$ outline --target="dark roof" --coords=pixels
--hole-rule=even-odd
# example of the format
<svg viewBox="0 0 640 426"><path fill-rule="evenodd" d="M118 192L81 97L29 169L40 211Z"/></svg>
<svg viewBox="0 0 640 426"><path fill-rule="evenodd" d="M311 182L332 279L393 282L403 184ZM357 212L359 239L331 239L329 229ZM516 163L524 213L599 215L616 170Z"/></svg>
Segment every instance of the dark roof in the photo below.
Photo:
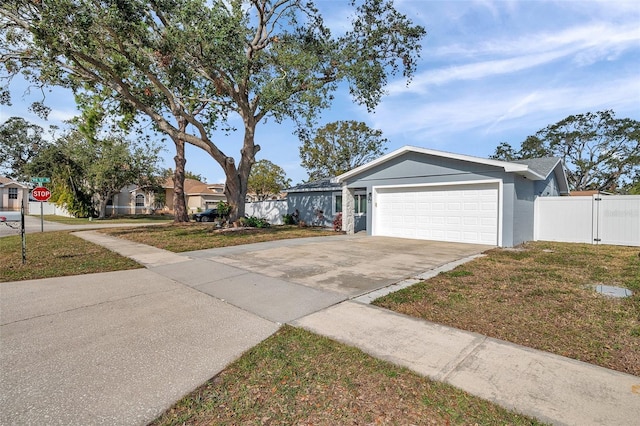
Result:
<svg viewBox="0 0 640 426"><path fill-rule="evenodd" d="M522 164L526 165L533 171L545 177L546 178L554 170L558 163L562 160L557 157L545 157L541 158L537 158L517 160L511 161L514 163Z"/></svg>
<svg viewBox="0 0 640 426"><path fill-rule="evenodd" d="M299 184L291 188L284 190L284 192L292 193L301 192L326 191L341 191L341 185L337 183L332 183L330 178L322 179L313 181Z"/></svg>

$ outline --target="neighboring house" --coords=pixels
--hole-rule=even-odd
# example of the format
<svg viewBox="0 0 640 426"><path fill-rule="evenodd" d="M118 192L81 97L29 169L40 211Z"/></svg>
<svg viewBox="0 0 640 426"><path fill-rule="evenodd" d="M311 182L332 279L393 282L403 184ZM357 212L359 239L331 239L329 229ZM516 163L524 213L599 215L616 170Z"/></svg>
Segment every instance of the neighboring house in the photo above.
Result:
<svg viewBox="0 0 640 426"><path fill-rule="evenodd" d="M114 195L111 199L107 201L106 211L106 215L110 216L136 214L149 214L153 212L154 196L152 192L142 190L135 185L128 185L121 190L118 194Z"/></svg>
<svg viewBox="0 0 640 426"><path fill-rule="evenodd" d="M174 186L172 178L167 178L161 187L165 190L165 205L159 206L156 202L156 195L152 192L143 190L135 185L126 186L107 203L107 215L132 214L146 214L151 213L157 210L163 210L170 213L173 213L173 204ZM226 200L224 193L224 184L207 184L194 179L185 179L185 195L187 208L192 212L202 211L206 209L215 207L220 200Z"/></svg>
<svg viewBox="0 0 640 426"><path fill-rule="evenodd" d="M224 193L224 184L207 184L194 179L185 179L184 188L187 208L192 212L202 211L208 208L215 208L219 201L226 201L226 197ZM173 213L173 204L174 186L172 178L167 178L163 186L165 188L166 204L165 209Z"/></svg>
<svg viewBox="0 0 640 426"><path fill-rule="evenodd" d="M568 183L560 158L545 158L507 162L408 146L406 146L334 178L301 185L289 189L289 213L299 209L301 219L313 224L321 210L323 224L328 226L339 211L343 212L343 230L352 233L364 229L371 235L483 244L509 247L534 239L534 199L539 196L568 195Z"/></svg>
<svg viewBox="0 0 640 426"><path fill-rule="evenodd" d="M591 196L599 194L608 195L610 194L608 193L602 193L598 190L584 190L582 191L571 191L569 195L572 196Z"/></svg>
<svg viewBox="0 0 640 426"><path fill-rule="evenodd" d="M22 205L27 205L29 197L29 187L25 185L6 177L0 176L0 211L20 211Z"/></svg>

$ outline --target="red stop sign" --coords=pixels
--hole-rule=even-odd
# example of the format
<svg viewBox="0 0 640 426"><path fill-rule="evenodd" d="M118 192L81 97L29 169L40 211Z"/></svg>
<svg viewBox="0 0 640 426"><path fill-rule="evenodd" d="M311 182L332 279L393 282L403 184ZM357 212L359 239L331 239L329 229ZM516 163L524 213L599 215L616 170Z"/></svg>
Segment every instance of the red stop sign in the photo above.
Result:
<svg viewBox="0 0 640 426"><path fill-rule="evenodd" d="M35 200L43 202L48 200L51 196L51 192L45 187L36 187L32 192L32 196Z"/></svg>

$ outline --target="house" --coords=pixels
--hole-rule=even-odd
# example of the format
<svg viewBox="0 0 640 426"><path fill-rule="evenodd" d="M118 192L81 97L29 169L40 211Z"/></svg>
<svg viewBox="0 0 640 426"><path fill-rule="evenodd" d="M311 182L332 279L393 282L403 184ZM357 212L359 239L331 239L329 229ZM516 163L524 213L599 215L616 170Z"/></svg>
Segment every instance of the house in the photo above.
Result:
<svg viewBox="0 0 640 426"><path fill-rule="evenodd" d="M19 212L23 203L26 207L29 197L29 187L25 185L6 177L0 176L0 211L14 211Z"/></svg>
<svg viewBox="0 0 640 426"><path fill-rule="evenodd" d="M162 206L157 203L158 197L153 192L141 189L135 185L128 185L110 199L107 204L107 215L132 214L149 214L159 209L171 213L173 212L173 204L174 186L172 178L166 178L162 186L165 192L165 199ZM187 208L192 212L200 211L210 208L215 207L220 200L226 200L223 184L207 184L194 179L185 179L184 188Z"/></svg>
<svg viewBox="0 0 640 426"><path fill-rule="evenodd" d="M154 194L148 191L141 190L137 185L127 185L118 193L113 196L107 201L106 212L106 216L112 216L134 214L148 214L152 212L154 200Z"/></svg>
<svg viewBox="0 0 640 426"><path fill-rule="evenodd" d="M328 225L339 212L343 213L343 228L348 234L364 230L371 235L483 244L509 247L534 239L534 201L536 197L568 195L568 183L560 158L544 158L507 162L410 146L406 146L334 178L301 185L289 189L289 211L299 210L301 219L314 223Z"/></svg>
<svg viewBox="0 0 640 426"><path fill-rule="evenodd" d="M224 193L224 184L207 184L194 179L185 179L184 188L187 208L192 212L202 211L208 208L214 208L219 201L226 201L226 197ZM165 210L172 212L173 208L174 185L172 178L167 178L163 186L165 190Z"/></svg>

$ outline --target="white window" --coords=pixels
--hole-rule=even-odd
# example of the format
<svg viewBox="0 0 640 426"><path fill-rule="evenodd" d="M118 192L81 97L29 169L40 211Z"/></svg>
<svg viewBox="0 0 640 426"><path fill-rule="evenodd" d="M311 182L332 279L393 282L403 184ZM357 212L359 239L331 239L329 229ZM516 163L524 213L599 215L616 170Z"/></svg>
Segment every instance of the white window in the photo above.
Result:
<svg viewBox="0 0 640 426"><path fill-rule="evenodd" d="M144 207L145 205L145 198L143 194L138 194L135 199L136 201L136 207Z"/></svg>
<svg viewBox="0 0 640 426"><path fill-rule="evenodd" d="M366 194L362 193L360 194L358 193L354 195L354 206L356 215L361 215L366 214L367 210L367 199ZM334 207L334 214L342 212L342 195L334 195L333 205Z"/></svg>
<svg viewBox="0 0 640 426"><path fill-rule="evenodd" d="M8 188L8 193L9 199L18 199L18 188Z"/></svg>
<svg viewBox="0 0 640 426"><path fill-rule="evenodd" d="M333 200L333 205L334 215L342 212L342 195L334 195Z"/></svg>

